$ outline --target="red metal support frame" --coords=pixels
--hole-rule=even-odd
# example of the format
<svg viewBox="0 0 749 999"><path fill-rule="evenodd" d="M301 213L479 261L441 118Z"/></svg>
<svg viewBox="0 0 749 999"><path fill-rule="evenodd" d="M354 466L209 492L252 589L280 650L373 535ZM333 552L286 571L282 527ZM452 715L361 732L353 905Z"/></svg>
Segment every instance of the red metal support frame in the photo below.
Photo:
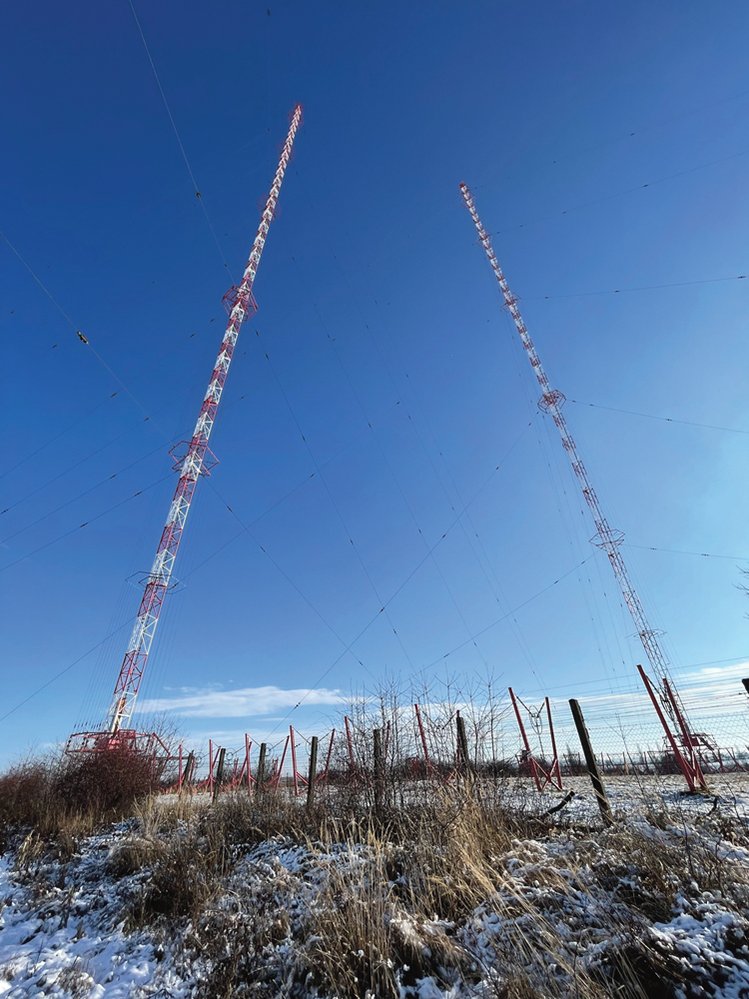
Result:
<svg viewBox="0 0 749 999"><path fill-rule="evenodd" d="M707 791L707 784L697 756L694 752L690 750L690 759L685 757L669 725L663 710L657 693L649 677L640 663L637 668L663 729L669 745L672 751L676 762L686 782L690 792ZM670 684L663 690L668 695L674 696ZM687 743L691 743L688 727L685 730ZM675 698L671 703L672 707L677 702Z"/></svg>
<svg viewBox="0 0 749 999"><path fill-rule="evenodd" d="M66 742L65 754L93 753L106 749L126 750L156 760L160 768L173 759L169 748L156 732L140 732L134 729L121 729L116 738L107 733L89 731L73 733Z"/></svg>
<svg viewBox="0 0 749 999"><path fill-rule="evenodd" d="M521 756L521 760L528 763L536 787L539 792L543 792L547 786L551 786L560 791L564 789L556 745L550 701L547 696L544 701L548 720L552 750L552 758L550 766L546 767L533 752L522 717L517 697L512 687L508 689L524 748Z"/></svg>
<svg viewBox="0 0 749 999"><path fill-rule="evenodd" d="M279 788L282 777L283 769L289 744L289 736L286 737L283 750L280 761L278 764L276 772L272 778L271 784L274 790Z"/></svg>
<svg viewBox="0 0 749 999"><path fill-rule="evenodd" d="M543 791L536 769L531 748L520 712L516 697L513 690L510 686L508 689L523 744L523 752L521 756L522 761L528 762L535 783L538 791Z"/></svg>
<svg viewBox="0 0 749 999"><path fill-rule="evenodd" d="M720 760L720 753L706 734L690 731L684 714L682 704L673 687L672 682L666 677L662 677L662 684L664 693L671 706L673 714L677 721L682 737L682 747L686 752L689 763L694 773L698 785L706 790L706 785L700 752L701 747L710 750Z"/></svg>
<svg viewBox="0 0 749 999"><path fill-rule="evenodd" d="M194 757L192 753L188 753L185 757L182 743L179 743L177 757L169 757L177 763L177 779L167 786L162 786L160 790L162 794L168 794L177 793L179 796L185 788L190 786L194 775Z"/></svg>

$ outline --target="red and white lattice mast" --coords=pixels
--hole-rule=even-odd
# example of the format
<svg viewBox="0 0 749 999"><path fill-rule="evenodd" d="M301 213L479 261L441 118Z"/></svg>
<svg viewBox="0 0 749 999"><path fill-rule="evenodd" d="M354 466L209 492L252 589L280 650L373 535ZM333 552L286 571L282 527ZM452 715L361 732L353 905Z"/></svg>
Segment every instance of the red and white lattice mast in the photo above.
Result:
<svg viewBox="0 0 749 999"><path fill-rule="evenodd" d="M593 519L597 533L591 541L605 552L620 588L625 603L631 615L649 662L659 678L667 679L670 672L668 659L660 643L657 632L651 627L642 604L631 580L620 550L624 534L609 525L562 411L565 397L559 390L552 388L534 344L519 310L517 300L510 289L492 246L490 238L479 217L473 197L466 184L460 183L460 190L501 291L506 306L512 318L541 390L540 409L550 414L559 432L562 443ZM673 704L664 697L669 713L673 713ZM683 707L679 705L680 713L684 715Z"/></svg>
<svg viewBox="0 0 749 999"><path fill-rule="evenodd" d="M301 118L302 108L297 104L292 114L288 132L241 282L225 296L229 319L192 436L186 443L186 451L177 464L179 477L151 569L146 578L137 617L119 673L107 719L106 732L77 733L69 738L68 749L74 752L120 744L142 749L144 740L152 745L154 737L140 735L128 727L133 714L140 686L167 592L170 588L173 570L193 496L200 476L208 474L216 462L208 445L242 323L257 308L253 295L253 285Z"/></svg>

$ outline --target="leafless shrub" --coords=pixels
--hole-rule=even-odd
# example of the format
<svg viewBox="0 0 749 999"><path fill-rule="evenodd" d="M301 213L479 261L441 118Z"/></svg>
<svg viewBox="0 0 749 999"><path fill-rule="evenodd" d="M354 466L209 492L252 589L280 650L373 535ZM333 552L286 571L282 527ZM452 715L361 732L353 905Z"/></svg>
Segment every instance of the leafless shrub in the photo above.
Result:
<svg viewBox="0 0 749 999"><path fill-rule="evenodd" d="M50 791L52 772L52 766L49 761L37 760L28 760L13 767L0 777L0 828L18 825L34 825L46 809Z"/></svg>
<svg viewBox="0 0 749 999"><path fill-rule="evenodd" d="M69 810L81 812L89 811L104 817L130 815L134 803L154 791L158 785L158 777L152 760L149 756L125 749L112 749L106 751L65 758L55 774L52 785L52 793L55 799L66 803Z"/></svg>
<svg viewBox="0 0 749 999"><path fill-rule="evenodd" d="M157 785L158 778L150 758L124 749L105 752L27 761L12 768L0 777L0 840L8 838L14 831L31 828L47 844L63 854L72 852L79 837L88 834L99 825L132 815L136 802L151 794Z"/></svg>

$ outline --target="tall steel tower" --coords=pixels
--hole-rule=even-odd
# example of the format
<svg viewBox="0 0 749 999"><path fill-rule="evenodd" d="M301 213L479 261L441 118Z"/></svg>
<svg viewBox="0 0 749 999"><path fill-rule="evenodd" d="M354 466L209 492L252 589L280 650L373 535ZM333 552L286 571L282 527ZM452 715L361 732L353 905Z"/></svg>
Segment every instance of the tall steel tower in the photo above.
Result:
<svg viewBox="0 0 749 999"><path fill-rule="evenodd" d="M669 677L669 662L658 638L658 633L650 626L642 604L631 580L620 549L624 535L609 525L562 411L565 397L559 390L552 388L530 335L493 249L489 236L480 219L471 193L465 183L460 183L460 190L501 291L506 306L510 313L541 390L540 409L550 414L560 434L562 443L593 519L597 533L592 542L606 553L648 659L659 678Z"/></svg>
<svg viewBox="0 0 749 999"><path fill-rule="evenodd" d="M128 727L133 714L140 686L167 592L170 588L172 573L199 476L208 474L216 462L208 445L242 323L258 309L253 296L253 286L302 113L301 105L297 105L292 112L289 129L242 279L238 287L233 287L224 298L229 314L227 325L192 435L176 465L179 476L150 572L146 576L137 616L116 682L104 732L77 732L68 739L68 751L75 752L119 746L155 750L156 735L139 733Z"/></svg>

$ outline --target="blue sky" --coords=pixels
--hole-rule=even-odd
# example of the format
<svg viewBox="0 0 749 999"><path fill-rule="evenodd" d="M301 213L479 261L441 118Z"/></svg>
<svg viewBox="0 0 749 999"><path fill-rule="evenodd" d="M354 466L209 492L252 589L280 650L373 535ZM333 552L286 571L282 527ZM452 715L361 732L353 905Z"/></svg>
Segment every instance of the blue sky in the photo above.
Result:
<svg viewBox="0 0 749 999"><path fill-rule="evenodd" d="M679 668L749 657L740 556L746 556L747 435L646 419L584 404L749 430L746 398L748 285L746 172L749 161L749 76L745 55L749 12L744 4L337 4L135 4L230 276L191 185L126 0L8 7L1 13L4 154L0 228L108 366L83 344L6 244L0 243L0 307L7 428L1 507L4 703L10 709L98 644L98 648L1 722L0 758L57 740L105 711L139 597L132 580L149 567L171 495L167 443L189 435L222 332L221 296L244 265L293 104L303 102L304 118L255 287L260 312L244 329L212 443L221 463L197 493L176 572L182 583L164 612L142 693L149 708L206 705L180 722L185 734L280 731L300 691L316 690L294 716L302 730L324 726L353 690L449 676L465 688L489 674L526 692L627 691L640 653L606 563L587 543L593 533L549 421L537 414L535 385L457 190L467 181L554 385L570 398L566 412L610 520L633 545L730 555L712 559L629 547L625 551L645 604ZM349 654L340 653L375 618Z"/></svg>

